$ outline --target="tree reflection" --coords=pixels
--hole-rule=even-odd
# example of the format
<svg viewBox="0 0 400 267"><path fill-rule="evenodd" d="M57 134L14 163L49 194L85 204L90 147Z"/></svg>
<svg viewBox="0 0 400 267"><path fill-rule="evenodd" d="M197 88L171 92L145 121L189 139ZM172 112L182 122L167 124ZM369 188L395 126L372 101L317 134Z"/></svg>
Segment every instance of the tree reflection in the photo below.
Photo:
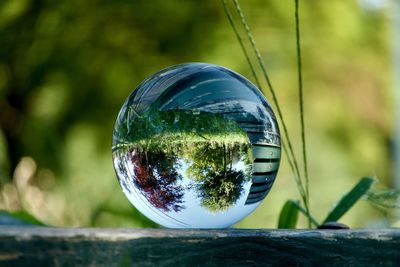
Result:
<svg viewBox="0 0 400 267"><path fill-rule="evenodd" d="M141 191L146 198L153 206L166 212L171 211L177 212L184 208L183 204L184 188L176 183L182 178L176 169L179 168L176 155L171 154L167 154L160 152L156 153L142 152L135 150L131 150L130 155L131 159L130 159L134 166L134 175L133 182L137 188Z"/></svg>
<svg viewBox="0 0 400 267"><path fill-rule="evenodd" d="M243 184L245 180L245 176L242 171L228 170L226 172L222 173L215 172L205 178L201 183L197 185L197 190L203 207L207 208L211 212L223 211L233 206L240 197L243 191Z"/></svg>
<svg viewBox="0 0 400 267"><path fill-rule="evenodd" d="M129 119L129 112L122 116L121 120L127 123L120 123L120 128L115 136L113 149L116 151L121 150L127 153L129 160L133 165L134 174L131 179L134 184L154 207L166 212L171 211L177 212L185 208L183 202L185 191L194 190L195 196L199 197L203 207L212 212L225 210L233 206L240 197L243 192L244 183L251 178L252 156L251 145L246 133L239 124L218 114L188 110L168 110L161 113L157 107L152 107L142 115ZM192 181L190 187L179 182L184 176Z"/></svg>
<svg viewBox="0 0 400 267"><path fill-rule="evenodd" d="M195 187L198 195L201 199L202 206L212 212L225 210L233 206L240 197L243 192L243 186L246 180L250 179L251 166L248 154L250 149L250 145L240 144L220 144L204 143L201 145L194 146L195 148L190 158L190 165L187 171L188 176L197 182ZM241 169L235 169L233 165L241 160L244 164Z"/></svg>

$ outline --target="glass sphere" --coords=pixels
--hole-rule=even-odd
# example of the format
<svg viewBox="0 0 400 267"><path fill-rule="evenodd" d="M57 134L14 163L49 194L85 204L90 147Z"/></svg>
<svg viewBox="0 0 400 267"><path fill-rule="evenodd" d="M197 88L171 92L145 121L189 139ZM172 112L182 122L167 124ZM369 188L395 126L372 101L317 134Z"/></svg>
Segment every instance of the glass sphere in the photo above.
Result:
<svg viewBox="0 0 400 267"><path fill-rule="evenodd" d="M113 160L118 179L123 191L133 205L148 218L162 226L174 228L222 228L230 226L244 218L254 210L266 196L274 182L279 165L281 152L279 131L275 116L268 102L259 90L245 78L230 70L219 66L202 63L189 63L169 67L151 76L140 84L131 94L123 105L117 118L113 134Z"/></svg>

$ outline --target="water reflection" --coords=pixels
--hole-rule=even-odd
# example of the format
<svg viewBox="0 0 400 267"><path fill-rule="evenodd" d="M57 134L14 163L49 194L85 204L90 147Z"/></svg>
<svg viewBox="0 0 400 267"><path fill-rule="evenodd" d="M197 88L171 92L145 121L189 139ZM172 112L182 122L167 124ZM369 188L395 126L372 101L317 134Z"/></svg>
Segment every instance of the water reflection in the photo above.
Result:
<svg viewBox="0 0 400 267"><path fill-rule="evenodd" d="M268 192L275 178L280 158L280 140L278 127L270 106L258 90L244 78L226 69L212 65L194 63L171 67L152 76L141 84L129 97L119 113L113 135L113 152L114 164L119 181L127 197L143 214L160 224L169 227L200 227L204 228L229 226L253 211Z"/></svg>

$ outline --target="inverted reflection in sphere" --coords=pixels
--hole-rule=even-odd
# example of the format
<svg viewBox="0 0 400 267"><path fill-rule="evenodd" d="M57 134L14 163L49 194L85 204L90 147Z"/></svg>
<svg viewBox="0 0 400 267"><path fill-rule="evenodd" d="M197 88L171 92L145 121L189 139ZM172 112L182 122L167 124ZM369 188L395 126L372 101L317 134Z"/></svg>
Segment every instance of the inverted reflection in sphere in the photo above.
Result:
<svg viewBox="0 0 400 267"><path fill-rule="evenodd" d="M227 227L239 221L252 212L266 196L274 182L280 159L280 139L278 126L272 109L260 91L246 79L230 70L215 65L200 63L190 63L170 67L155 74L140 84L128 98L122 107L118 116L113 134L113 159L118 179L125 194L133 205L148 218L161 225L174 228L218 228Z"/></svg>

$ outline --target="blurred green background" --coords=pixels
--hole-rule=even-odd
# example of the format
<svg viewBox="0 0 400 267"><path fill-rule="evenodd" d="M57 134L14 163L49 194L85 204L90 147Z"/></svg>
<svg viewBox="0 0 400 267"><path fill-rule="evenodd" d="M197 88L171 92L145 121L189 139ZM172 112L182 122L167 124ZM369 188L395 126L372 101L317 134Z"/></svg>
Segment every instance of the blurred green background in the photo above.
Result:
<svg viewBox="0 0 400 267"><path fill-rule="evenodd" d="M118 111L129 94L143 79L157 71L168 66L185 62L209 62L230 68L253 80L248 66L219 1L215 0L191 1L165 0L69 1L36 0L1 0L0 6L0 208L11 211L25 209L47 224L58 226L135 227L152 227L157 226L137 212L124 196L114 173L111 156L111 134ZM392 2L380 0L359 1L351 0L323 1L301 1L300 13L301 19L305 104L310 180L311 208L317 219L323 219L332 204L364 175L377 176L381 187L394 186L393 142L394 118L392 50ZM297 154L300 156L300 147L295 41L294 0L248 0L241 3L264 59L281 104ZM284 157L276 182L268 196L254 213L235 226L240 227L276 227L280 210L287 198L299 198L293 178ZM340 221L354 227L383 227L397 225L396 217L377 210L365 201L361 201ZM304 219L298 226L306 227Z"/></svg>

